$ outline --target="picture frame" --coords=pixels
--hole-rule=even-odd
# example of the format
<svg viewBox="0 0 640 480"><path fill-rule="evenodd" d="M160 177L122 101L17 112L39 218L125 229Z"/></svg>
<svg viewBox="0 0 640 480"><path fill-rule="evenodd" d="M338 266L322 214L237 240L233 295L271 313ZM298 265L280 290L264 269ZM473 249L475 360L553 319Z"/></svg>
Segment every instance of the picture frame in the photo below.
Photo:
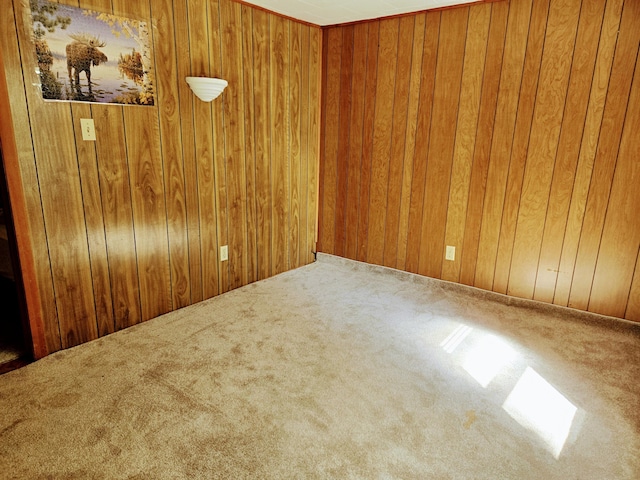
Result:
<svg viewBox="0 0 640 480"><path fill-rule="evenodd" d="M151 34L148 22L97 11L57 3L46 0L30 0L33 40L43 99L50 101L73 101L152 106L155 102L155 93Z"/></svg>

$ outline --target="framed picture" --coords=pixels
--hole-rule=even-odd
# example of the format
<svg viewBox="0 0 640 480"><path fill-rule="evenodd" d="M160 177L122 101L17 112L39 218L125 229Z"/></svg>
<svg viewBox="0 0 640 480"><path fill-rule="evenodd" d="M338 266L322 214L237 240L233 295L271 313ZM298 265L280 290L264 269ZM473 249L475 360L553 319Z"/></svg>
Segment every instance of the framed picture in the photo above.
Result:
<svg viewBox="0 0 640 480"><path fill-rule="evenodd" d="M30 0L31 14L35 52L37 58L43 98L48 100L73 101L142 105L154 105L154 80L152 68L151 36L148 24L142 21L42 0Z"/></svg>

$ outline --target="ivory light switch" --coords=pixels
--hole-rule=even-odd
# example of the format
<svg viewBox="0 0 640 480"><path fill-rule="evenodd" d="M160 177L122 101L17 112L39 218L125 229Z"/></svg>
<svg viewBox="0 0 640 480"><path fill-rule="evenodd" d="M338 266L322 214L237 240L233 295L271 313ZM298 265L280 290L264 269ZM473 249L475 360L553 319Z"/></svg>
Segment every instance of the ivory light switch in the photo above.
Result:
<svg viewBox="0 0 640 480"><path fill-rule="evenodd" d="M88 141L95 141L96 139L94 124L93 119L80 119L83 140Z"/></svg>
<svg viewBox="0 0 640 480"><path fill-rule="evenodd" d="M446 246L445 260L454 261L455 259L455 246Z"/></svg>

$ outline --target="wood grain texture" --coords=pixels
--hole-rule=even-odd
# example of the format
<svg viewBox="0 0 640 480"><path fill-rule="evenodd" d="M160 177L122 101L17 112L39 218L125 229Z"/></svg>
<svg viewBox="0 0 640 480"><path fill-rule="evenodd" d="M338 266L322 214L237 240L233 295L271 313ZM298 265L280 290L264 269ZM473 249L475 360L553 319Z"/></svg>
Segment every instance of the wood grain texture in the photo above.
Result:
<svg viewBox="0 0 640 480"><path fill-rule="evenodd" d="M509 283L508 293L525 298L532 298L535 285L538 264L553 173L564 111L579 16L581 0L568 0L564 2L556 1L550 6L547 28L547 32L530 138L520 203Z"/></svg>
<svg viewBox="0 0 640 480"><path fill-rule="evenodd" d="M197 166L195 160L194 113L193 106L194 98L190 88L184 79L191 74L191 53L189 41L189 25L187 15L188 11L186 2L172 2L174 19L176 44L175 48L176 56L177 85L179 97L179 126L182 137L182 152L186 219L187 223L186 232L188 244L189 278L190 302L194 303L203 300L200 237L199 206L197 174Z"/></svg>
<svg viewBox="0 0 640 480"><path fill-rule="evenodd" d="M61 132L57 125L71 122L71 111L70 106L62 104L53 105L44 103L36 91L26 96L33 125L43 135L34 140L34 147L38 169L38 176L42 197L42 206L53 278L62 348L67 348L94 339L98 336L91 275L91 271L81 190L75 146L75 141L72 130ZM60 153L60 157L55 163L48 152L55 151ZM88 289L80 289L78 285L87 285ZM42 121L46 118L50 119L51 123Z"/></svg>
<svg viewBox="0 0 640 480"><path fill-rule="evenodd" d="M340 75L343 34L342 29L328 29L323 33L326 55L324 59L323 71L324 79L322 92L323 98L323 115L333 118L333 122L324 122L323 126L322 149L322 159L320 177L322 190L319 216L322 220L323 227L319 232L319 248L324 252L331 253L335 252L336 210L336 203L338 179L338 158L339 140L338 129L340 98ZM331 45L330 49L326 45Z"/></svg>
<svg viewBox="0 0 640 480"><path fill-rule="evenodd" d="M554 294L554 303L560 305L567 306L573 277L576 257L581 233L590 182L592 177L593 167L610 79L612 63L617 42L623 4L622 0L608 1L602 24L600 38L586 116L577 166L564 236L562 250Z"/></svg>
<svg viewBox="0 0 640 480"><path fill-rule="evenodd" d="M460 282L469 285L473 285L475 279L477 258L482 222L482 217L493 133L497 104L509 11L509 5L505 3L492 4L491 24L490 24L482 92L476 136L476 141L469 187L469 195L465 223L465 232L461 253Z"/></svg>
<svg viewBox="0 0 640 480"><path fill-rule="evenodd" d="M236 2L220 2L220 26L222 38L221 47L226 54L221 60L221 76L227 80L234 91L229 90L223 99L224 111L224 156L217 155L216 160L226 165L226 175L229 231L228 244L229 286L232 290L248 283L247 207L246 188L247 188L245 150L244 91L243 60L243 53L241 29L237 27L242 25L242 7Z"/></svg>
<svg viewBox="0 0 640 480"><path fill-rule="evenodd" d="M258 280L257 219L256 172L255 137L254 81L252 68L242 68L243 94L244 102L243 109L245 145L244 143L246 197L245 201L246 213L246 282L250 283ZM242 6L242 59L248 59L253 64L253 20L252 9L247 6Z"/></svg>
<svg viewBox="0 0 640 480"><path fill-rule="evenodd" d="M253 18L253 62L254 109L256 169L256 212L257 220L256 237L258 279L263 279L271 276L271 220L272 216L271 207L271 143L269 85L269 16L262 11L256 10L252 12Z"/></svg>
<svg viewBox="0 0 640 480"><path fill-rule="evenodd" d="M336 170L337 179L336 186L336 204L341 205L345 204L346 200L348 181L348 155L350 139L349 116L351 108L351 96L354 43L354 27L345 27L342 32L342 50L340 54L341 62L339 68L339 103L338 107L340 112L337 128L338 143L337 147ZM334 250L336 255L344 256L346 232L346 209L336 209L335 214L335 227Z"/></svg>
<svg viewBox="0 0 640 480"><path fill-rule="evenodd" d="M470 8L460 98L460 102L456 126L456 132L447 213L445 244L456 247L461 253L464 234L470 182L475 145L485 63L488 36L491 14L491 5L487 4ZM458 254L453 261L444 261L442 269L442 279L458 282L462 257Z"/></svg>
<svg viewBox="0 0 640 480"><path fill-rule="evenodd" d="M127 141L127 155L134 160L129 164L134 225L144 225L144 229L136 228L135 239L139 274L140 294L143 321L156 317L172 309L166 210L163 171L159 145L159 131L156 112L152 109L124 108L124 124Z"/></svg>
<svg viewBox="0 0 640 480"><path fill-rule="evenodd" d="M213 181L213 195L215 199L215 212L217 240L217 244L210 245L211 265L211 272L213 280L213 270L217 265L217 272L218 293L226 293L230 287L230 261L219 261L220 246L229 246L229 203L226 155L225 116L227 99L223 92L221 101L216 104L212 102L211 109L211 123L213 139L212 161ZM207 3L208 52L210 75L216 78L224 78L222 58L221 1L215 0ZM212 283L211 293L215 296L214 287Z"/></svg>
<svg viewBox="0 0 640 480"><path fill-rule="evenodd" d="M345 236L344 256L351 259L357 259L359 202L360 190L362 188L360 163L362 159L364 114L365 102L365 85L366 79L367 57L368 25L363 23L354 26L353 41L353 55L352 68L350 76L351 86L351 110L349 114L349 139L347 164L347 194L345 214L345 223L346 227Z"/></svg>
<svg viewBox="0 0 640 480"><path fill-rule="evenodd" d="M196 184L189 186L198 192L198 207L200 239L200 254L203 300L219 294L218 240L218 231L217 198L215 184L214 116L212 108L220 109L220 104L206 104L195 99L193 104L194 138L195 149L193 160L186 158L185 163L193 161L196 167ZM208 6L194 0L187 2L189 26L190 68L192 76L211 76L207 30L208 30ZM218 131L218 136L223 133Z"/></svg>
<svg viewBox="0 0 640 480"><path fill-rule="evenodd" d="M534 1L532 8L532 15L529 30L518 109L511 152L498 244L493 282L493 290L506 295L509 278L522 187L536 99L536 94L538 89L542 55L545 38L549 6L549 0Z"/></svg>
<svg viewBox="0 0 640 480"><path fill-rule="evenodd" d="M40 193L38 185L35 154L31 137L31 126L23 82L17 26L13 20L16 13L13 4L8 4L5 13L0 19L0 40L3 47L1 55L6 92L2 99L2 115L0 119L4 152L5 172L8 180L13 178L22 188L26 213L22 219L17 218L15 224L18 246L29 241L33 262L33 270L34 278L30 278L27 271L23 270L26 297L32 300L27 302L35 358L40 358L53 351L60 350L61 344L52 278L51 264L47 249L41 247L47 244ZM19 204L17 197L20 192L9 184L8 192L12 202ZM15 143L15 153L11 153L11 141L5 138L9 134ZM21 18L19 9L17 19ZM34 77L27 78L37 81Z"/></svg>
<svg viewBox="0 0 640 480"><path fill-rule="evenodd" d="M380 37L378 51L378 66L375 96L376 100L375 106L371 168L370 199L368 226L367 262L380 265L383 263L386 218L387 214L387 201L392 132L397 59L397 51L399 32L399 19L380 21Z"/></svg>
<svg viewBox="0 0 640 480"><path fill-rule="evenodd" d="M418 123L418 111L420 103L421 72L424 43L424 39L426 32L426 14L420 14L415 17L414 25L413 42L408 102L407 123L403 149L404 149L402 187L400 202L397 248L397 255L395 268L404 269L406 265L406 261L408 242L408 232L412 186L412 177L414 166L414 159L416 144L416 135Z"/></svg>
<svg viewBox="0 0 640 480"><path fill-rule="evenodd" d="M288 134L289 140L289 192L289 229L290 235L288 256L290 265L295 268L300 266L300 239L301 235L300 226L301 209L300 208L302 187L301 182L301 136L300 131L301 117L300 102L301 94L301 25L293 23L290 27L289 63L289 100L288 104L289 130Z"/></svg>
<svg viewBox="0 0 640 480"><path fill-rule="evenodd" d="M81 179L83 203L87 228L87 236L91 265L91 272L95 302L98 335L101 336L115 332L115 319L114 319L105 231L105 223L102 208L102 200L95 144L82 140L80 118L92 118L91 106L86 104L73 104L72 109L80 178Z"/></svg>
<svg viewBox="0 0 640 480"><path fill-rule="evenodd" d="M474 285L480 288L488 289L492 288L500 229L509 164L517 113L529 27L531 16L532 2L527 0L511 3L507 28L494 127L492 133L492 138L481 224L477 255Z"/></svg>
<svg viewBox="0 0 640 480"><path fill-rule="evenodd" d="M414 42L415 16L408 16L400 19L399 24L399 33L397 49L398 53L397 58L391 144L387 196L388 200L387 207L388 214L386 218L385 233L385 240L383 254L383 265L396 268L399 239L400 213L405 172L404 161L409 105L409 93L411 78L411 71L413 56L412 51Z"/></svg>
<svg viewBox="0 0 640 480"><path fill-rule="evenodd" d="M585 121L591 84L593 77L597 48L604 12L605 2L601 1L583 2L565 107L551 187L538 268L534 299L552 303L554 294L564 235L579 154L581 136Z"/></svg>
<svg viewBox="0 0 640 480"><path fill-rule="evenodd" d="M640 143L637 138L640 127L640 71L636 69L625 120L607 212L588 306L589 310L617 317L624 318L630 295L635 268L635 264L631 261L640 248L640 223L637 218L640 207L640 195L632 195L628 193L640 185Z"/></svg>
<svg viewBox="0 0 640 480"><path fill-rule="evenodd" d="M308 232L307 238L308 244L307 250L308 254L307 263L313 262L317 251L317 244L319 232L319 214L318 207L320 200L319 190L320 150L322 78L323 46L323 32L319 29L310 28L309 32L310 36L309 57L309 121L308 125L309 135L308 174L308 220L307 224Z"/></svg>
<svg viewBox="0 0 640 480"><path fill-rule="evenodd" d="M637 70L640 25L639 2L560 0L513 0L369 22L354 26L354 52L342 46L346 26L326 29L324 61L326 104L323 114L323 143L337 147L322 154L322 167L333 174L323 176L321 202L330 202L333 215L325 213L320 219L319 234L331 230L331 248L323 251L523 297L564 304L621 317L637 317L637 224L629 216L640 196L632 186L636 173L628 159L637 155L628 136L635 128L633 75ZM348 115L349 143L346 163L339 164L339 137L344 134L340 119ZM345 84L351 91L351 103L328 101L334 93L339 100ZM456 246L456 261L444 262L444 245ZM346 221L346 236L336 235L335 222ZM347 178L347 195L336 194ZM351 83L344 81L344 65L351 73ZM354 61L345 63L344 54L352 55ZM397 29L393 21L408 23Z"/></svg>
<svg viewBox="0 0 640 480"><path fill-rule="evenodd" d="M96 147L105 229L115 324L117 330L139 323L141 319L138 266L137 262L132 208L130 174L125 145L121 142L108 143L96 140ZM93 105L92 110L97 138L125 138L122 108L99 105Z"/></svg>
<svg viewBox="0 0 640 480"><path fill-rule="evenodd" d="M154 107L72 104L41 101L29 33L31 26L26 1L9 1L11 14L0 21L3 44L2 68L12 103L10 121L18 133L16 168L23 184L36 273L30 289L37 294L43 329L39 356L118 330L284 270L312 262L316 238L320 112L321 31L229 0L144 0L136 3L123 0L63 0L68 4L148 21L153 46L156 95ZM218 76L229 80L228 90L211 105L196 99L183 78L192 75ZM94 118L97 142L80 140L79 118ZM220 246L229 245L229 262L218 262ZM280 116L272 129L272 110Z"/></svg>
<svg viewBox="0 0 640 480"><path fill-rule="evenodd" d="M601 240L606 211L608 207L613 175L615 170L633 74L638 56L638 47L640 43L640 30L637 25L640 14L640 2L625 2L612 69L609 89L605 105L586 207L569 300L569 306L580 309L587 309Z"/></svg>
<svg viewBox="0 0 640 480"><path fill-rule="evenodd" d="M405 263L407 271L417 273L419 266L420 246L422 230L423 210L425 191L428 149L429 145L429 133L431 129L432 106L434 91L436 64L440 27L441 13L427 13L426 20L426 31L423 44L422 69L421 84L419 99L417 128L410 201L407 240L407 253Z"/></svg>
<svg viewBox="0 0 640 480"><path fill-rule="evenodd" d="M368 246L367 241L368 233L371 169L373 150L373 128L376 103L375 90L376 92L378 61L378 46L380 31L380 22L375 22L368 26L367 58L365 84L365 107L363 113L363 132L362 147L360 193L358 209L359 213L357 249L357 260L362 261L366 260ZM327 112L325 109L323 118L326 122ZM318 232L322 231L321 224L319 224Z"/></svg>
<svg viewBox="0 0 640 480"><path fill-rule="evenodd" d="M290 193L289 175L290 175L289 163L290 148L288 134L289 120L288 116L289 74L290 63L287 49L290 37L290 25L281 17L272 16L270 23L271 34L270 53L270 71L271 131L276 133L272 137L272 159L271 180L273 188L272 205L272 246L273 274L281 273L287 269L289 264L288 237L290 223L289 214L290 206L288 200Z"/></svg>
<svg viewBox="0 0 640 480"><path fill-rule="evenodd" d="M164 174L164 190L166 194L166 210L171 282L171 296L173 308L181 308L191 303L191 294L189 270L189 248L184 167L183 162L182 134L173 130L180 123L179 84L180 79L177 69L177 57L176 44L172 42L164 42L159 39L153 43L158 46L154 49L155 57L158 103L158 116L160 127L162 161ZM163 36L176 37L172 2L168 0L153 0L151 6L156 26L151 30L154 36Z"/></svg>
<svg viewBox="0 0 640 480"><path fill-rule="evenodd" d="M423 210L422 232L418 272L428 276L440 276L442 268L450 181L456 130L450 127L455 124L458 112L465 44L469 13L468 8L443 11L441 15L440 38L437 58L430 138L427 161L426 188Z"/></svg>

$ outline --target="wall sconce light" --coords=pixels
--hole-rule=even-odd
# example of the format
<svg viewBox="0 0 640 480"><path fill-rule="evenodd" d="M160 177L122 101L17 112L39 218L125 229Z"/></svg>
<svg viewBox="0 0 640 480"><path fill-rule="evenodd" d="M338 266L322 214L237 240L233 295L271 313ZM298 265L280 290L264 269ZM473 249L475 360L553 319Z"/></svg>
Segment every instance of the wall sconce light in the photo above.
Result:
<svg viewBox="0 0 640 480"><path fill-rule="evenodd" d="M227 81L222 79L206 77L186 77L186 81L196 96L202 100L202 101L209 102L218 97L228 85Z"/></svg>

